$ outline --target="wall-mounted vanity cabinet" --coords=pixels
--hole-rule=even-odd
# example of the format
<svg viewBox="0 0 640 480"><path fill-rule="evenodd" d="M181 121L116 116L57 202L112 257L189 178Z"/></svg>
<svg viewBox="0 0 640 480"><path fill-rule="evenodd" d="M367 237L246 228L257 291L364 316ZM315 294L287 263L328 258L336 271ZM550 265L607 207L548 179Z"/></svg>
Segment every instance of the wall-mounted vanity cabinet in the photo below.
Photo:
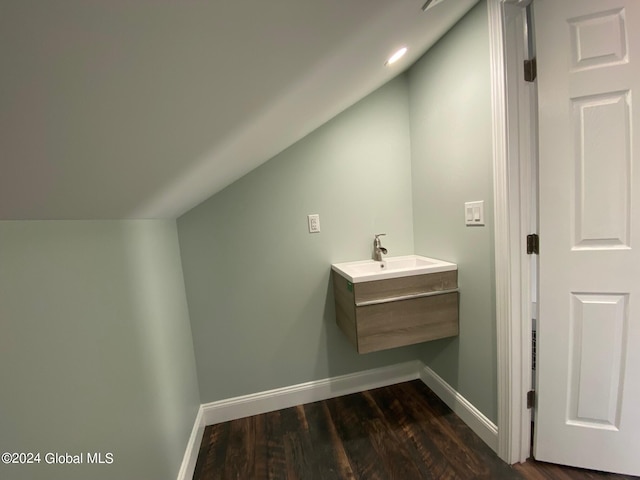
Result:
<svg viewBox="0 0 640 480"><path fill-rule="evenodd" d="M373 261L351 262L332 265L332 277L335 300L337 324L360 354L419 343L458 335L458 310L459 296L457 282L457 266L453 263L412 255L403 257L391 257L382 262Z"/></svg>

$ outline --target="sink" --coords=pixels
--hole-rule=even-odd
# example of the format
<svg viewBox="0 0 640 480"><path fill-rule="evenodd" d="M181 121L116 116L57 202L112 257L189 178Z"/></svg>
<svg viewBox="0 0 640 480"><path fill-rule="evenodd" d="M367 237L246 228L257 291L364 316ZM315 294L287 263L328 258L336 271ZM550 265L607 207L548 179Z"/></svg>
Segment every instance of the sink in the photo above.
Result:
<svg viewBox="0 0 640 480"><path fill-rule="evenodd" d="M387 257L382 261L368 260L333 264L331 273L334 293L337 325L361 354L459 335L459 296L456 264L436 259L414 255Z"/></svg>
<svg viewBox="0 0 640 480"><path fill-rule="evenodd" d="M333 264L331 268L353 283L368 282L373 281L442 272L457 270L457 265L446 261L415 255L405 255L407 256L388 257L381 261L371 260L366 260Z"/></svg>

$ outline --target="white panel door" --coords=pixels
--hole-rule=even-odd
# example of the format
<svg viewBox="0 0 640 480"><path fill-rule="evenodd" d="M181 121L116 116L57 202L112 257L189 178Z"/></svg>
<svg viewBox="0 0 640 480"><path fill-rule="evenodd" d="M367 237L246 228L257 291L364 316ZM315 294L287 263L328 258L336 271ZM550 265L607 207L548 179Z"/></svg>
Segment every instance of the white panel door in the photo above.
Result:
<svg viewBox="0 0 640 480"><path fill-rule="evenodd" d="M540 252L537 397L534 457L539 460L613 472L640 475L640 155L640 0L533 0L538 63L539 117Z"/></svg>

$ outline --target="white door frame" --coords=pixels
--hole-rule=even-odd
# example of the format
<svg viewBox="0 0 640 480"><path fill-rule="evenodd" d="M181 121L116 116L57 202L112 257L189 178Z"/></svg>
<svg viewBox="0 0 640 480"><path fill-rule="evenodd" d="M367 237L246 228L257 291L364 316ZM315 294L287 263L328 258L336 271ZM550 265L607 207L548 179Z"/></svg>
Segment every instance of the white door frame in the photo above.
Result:
<svg viewBox="0 0 640 480"><path fill-rule="evenodd" d="M526 395L531 383L531 321L532 315L530 298L531 284L529 267L522 259L525 239L522 231L529 225L529 210L524 199L531 198L531 179L527 180L531 165L527 159L521 159L521 141L524 128L531 128L529 119L532 112L523 111L513 99L523 100L524 93L518 89L518 79L508 72L508 66L517 61L517 49L505 47L515 45L522 40L516 30L508 27L506 20L511 10L524 8L531 0L488 0L492 106L495 238L496 314L498 386L498 455L509 464L523 462L529 456L530 442L530 414L526 407Z"/></svg>

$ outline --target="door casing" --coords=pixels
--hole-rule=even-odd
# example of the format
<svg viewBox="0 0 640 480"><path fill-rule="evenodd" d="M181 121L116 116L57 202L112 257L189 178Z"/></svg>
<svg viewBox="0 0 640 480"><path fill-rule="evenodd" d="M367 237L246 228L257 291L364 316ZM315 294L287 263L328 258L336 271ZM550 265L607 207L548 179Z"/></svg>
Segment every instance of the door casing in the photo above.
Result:
<svg viewBox="0 0 640 480"><path fill-rule="evenodd" d="M498 376L498 456L509 464L526 461L530 452L530 414L526 406L526 397L531 381L531 277L530 264L523 260L525 239L523 233L530 225L532 212L525 199L531 199L533 186L532 173L532 158L519 154L528 140L517 132L531 132L535 121L532 113L521 106L531 105L530 94L519 85L519 80L510 68L519 63L519 44L524 42L522 32L507 22L521 15L531 0L487 0L489 21L494 187L496 306L497 360Z"/></svg>

